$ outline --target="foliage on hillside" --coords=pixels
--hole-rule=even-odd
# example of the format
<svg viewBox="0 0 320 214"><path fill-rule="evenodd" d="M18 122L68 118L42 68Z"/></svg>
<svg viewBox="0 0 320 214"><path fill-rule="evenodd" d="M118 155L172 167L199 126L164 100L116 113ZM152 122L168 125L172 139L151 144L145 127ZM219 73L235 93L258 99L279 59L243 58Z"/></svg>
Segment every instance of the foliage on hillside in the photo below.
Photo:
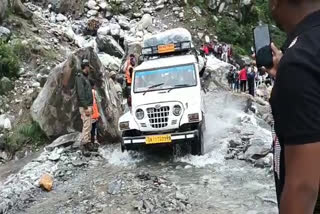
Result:
<svg viewBox="0 0 320 214"><path fill-rule="evenodd" d="M213 11L208 8L208 0L196 0L189 2L190 6L187 10L194 6L199 6L204 12L204 25L210 34L212 32L217 35L219 40L228 43L233 44L237 53L242 55L251 53L251 48L253 45L253 40L252 29L260 22L264 23L269 24L272 39L276 44L277 46L281 46L285 39L285 34L276 27L275 24L270 15L269 9L268 2L263 0L255 0L253 6L243 6L240 11L242 18L238 18L236 12L239 7L238 5L239 1L234 1L234 5L227 10L218 15L218 11ZM231 14L229 10L235 10ZM216 22L216 17L218 19Z"/></svg>
<svg viewBox="0 0 320 214"><path fill-rule="evenodd" d="M0 80L3 76L10 77L17 77L19 72L20 66L19 67L20 61L17 55L14 50L14 47L13 47L9 44L5 42L0 40Z"/></svg>
<svg viewBox="0 0 320 214"><path fill-rule="evenodd" d="M5 150L11 154L13 154L17 151L21 150L23 147L28 146L33 148L34 149L38 148L40 146L45 144L48 140L46 136L37 123L33 121L27 121L29 122L19 124L15 127L12 133L7 135L5 138L6 139L5 144Z"/></svg>

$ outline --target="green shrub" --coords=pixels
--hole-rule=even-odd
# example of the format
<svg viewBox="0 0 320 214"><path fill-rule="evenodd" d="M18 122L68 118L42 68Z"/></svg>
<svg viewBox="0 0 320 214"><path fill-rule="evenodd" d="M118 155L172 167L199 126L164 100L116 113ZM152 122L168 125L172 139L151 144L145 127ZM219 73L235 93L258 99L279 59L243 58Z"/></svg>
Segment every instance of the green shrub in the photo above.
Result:
<svg viewBox="0 0 320 214"><path fill-rule="evenodd" d="M28 60L30 58L32 53L31 52L31 47L27 44L23 44L21 40L14 40L16 41L12 41L12 47L14 52L20 59L24 60Z"/></svg>
<svg viewBox="0 0 320 214"><path fill-rule="evenodd" d="M273 42L279 47L284 43L286 36L279 28L275 27L274 22L270 16L269 10L268 3L262 0L257 0L255 6L251 7L252 8L243 7L241 12L243 16L243 18L241 22L232 17L225 15L219 18L218 22L215 22L212 15L208 20L208 26L214 28L217 35L220 41L226 42L234 45L236 54L238 53L242 55L251 54L251 47L255 45L253 45L253 36L252 29L260 22L269 24L271 37Z"/></svg>
<svg viewBox="0 0 320 214"><path fill-rule="evenodd" d="M13 133L6 138L6 143L5 148L9 153L13 154L17 151L21 150L23 147L27 145L33 147L31 148L36 148L40 146L45 144L47 142L47 138L43 131L41 129L38 123L34 122L29 122L31 123L26 123L18 126L14 128Z"/></svg>
<svg viewBox="0 0 320 214"><path fill-rule="evenodd" d="M13 46L0 40L0 79L5 76L10 78L13 77L18 77L18 75L20 67L20 61L17 55L14 50Z"/></svg>

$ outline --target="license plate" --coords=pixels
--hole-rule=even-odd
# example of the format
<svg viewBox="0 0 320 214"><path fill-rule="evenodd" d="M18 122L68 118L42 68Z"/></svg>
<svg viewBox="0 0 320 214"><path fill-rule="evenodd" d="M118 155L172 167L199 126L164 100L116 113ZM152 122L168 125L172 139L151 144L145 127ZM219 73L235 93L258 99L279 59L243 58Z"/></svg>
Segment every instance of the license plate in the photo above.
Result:
<svg viewBox="0 0 320 214"><path fill-rule="evenodd" d="M175 50L175 45L173 44L168 44L166 45L159 45L158 48L158 53L165 53L174 52Z"/></svg>
<svg viewBox="0 0 320 214"><path fill-rule="evenodd" d="M159 135L157 136L147 136L146 139L146 144L155 144L166 143L170 143L172 142L171 135Z"/></svg>

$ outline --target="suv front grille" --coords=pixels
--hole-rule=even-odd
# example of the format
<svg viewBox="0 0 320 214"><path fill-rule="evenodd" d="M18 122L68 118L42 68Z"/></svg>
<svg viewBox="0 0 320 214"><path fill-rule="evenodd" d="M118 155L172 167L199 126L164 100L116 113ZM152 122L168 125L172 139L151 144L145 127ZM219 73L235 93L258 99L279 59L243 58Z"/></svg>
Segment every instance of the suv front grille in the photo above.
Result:
<svg viewBox="0 0 320 214"><path fill-rule="evenodd" d="M163 106L158 109L154 108L147 108L147 113L151 127L154 128L162 128L167 126L168 124L169 117L169 113L170 107L168 106Z"/></svg>

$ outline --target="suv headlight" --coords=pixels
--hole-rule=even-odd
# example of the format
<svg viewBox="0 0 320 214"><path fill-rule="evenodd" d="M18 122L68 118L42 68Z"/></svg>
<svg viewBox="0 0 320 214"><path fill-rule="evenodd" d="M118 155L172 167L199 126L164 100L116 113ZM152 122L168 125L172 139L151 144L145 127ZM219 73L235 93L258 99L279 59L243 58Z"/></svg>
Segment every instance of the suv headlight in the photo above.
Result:
<svg viewBox="0 0 320 214"><path fill-rule="evenodd" d="M175 105L173 108L173 113L175 116L179 116L181 114L182 110L181 106L179 105Z"/></svg>
<svg viewBox="0 0 320 214"><path fill-rule="evenodd" d="M119 126L120 130L121 131L130 129L129 126L129 122L127 121L125 122L120 122Z"/></svg>
<svg viewBox="0 0 320 214"><path fill-rule="evenodd" d="M144 117L144 111L141 109L137 109L136 112L136 117L138 120L142 120Z"/></svg>

